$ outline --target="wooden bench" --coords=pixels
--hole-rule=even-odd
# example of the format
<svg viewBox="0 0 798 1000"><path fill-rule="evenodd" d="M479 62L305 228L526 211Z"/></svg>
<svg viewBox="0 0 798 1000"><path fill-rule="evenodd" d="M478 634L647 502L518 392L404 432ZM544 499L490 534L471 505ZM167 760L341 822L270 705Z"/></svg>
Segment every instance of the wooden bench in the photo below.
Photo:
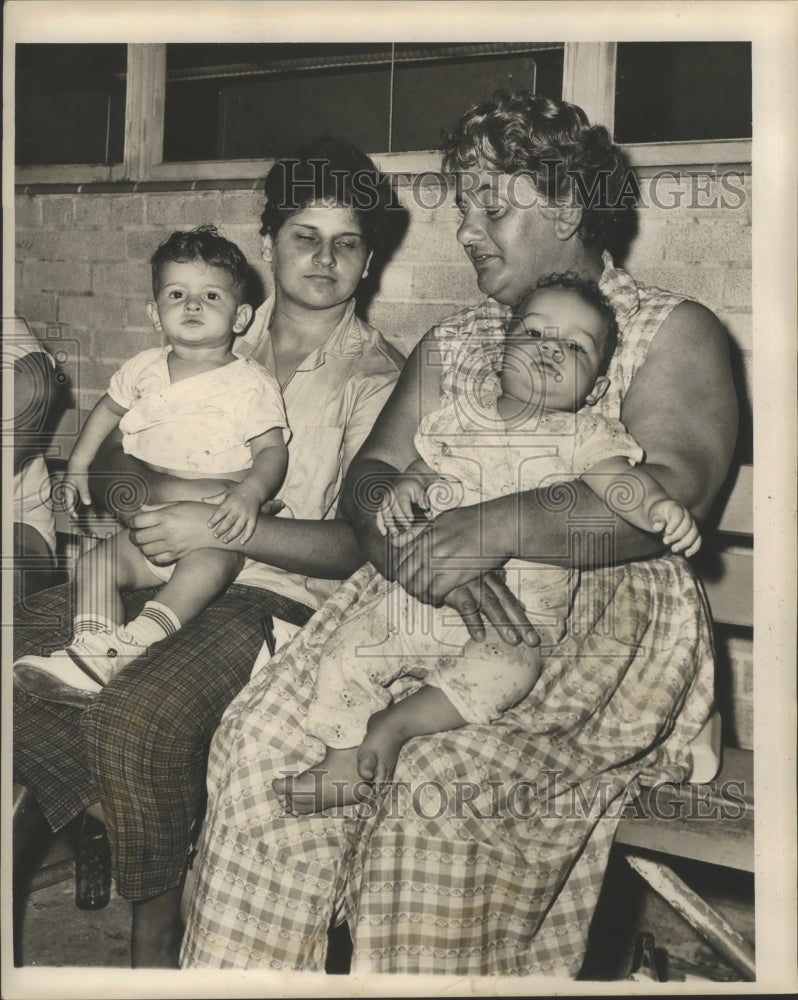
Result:
<svg viewBox="0 0 798 1000"><path fill-rule="evenodd" d="M755 980L754 949L711 907L693 891L663 862L662 856L708 863L746 872L754 872L754 810L753 751L731 747L719 747L720 769L707 783L645 789L636 802L628 808L618 828L615 843L624 852L627 862L747 980ZM717 633L729 628L747 635L753 635L753 467L742 466L716 506L721 512L716 524L707 525L702 552L694 561L706 588ZM711 736L720 743L720 717L715 715Z"/></svg>

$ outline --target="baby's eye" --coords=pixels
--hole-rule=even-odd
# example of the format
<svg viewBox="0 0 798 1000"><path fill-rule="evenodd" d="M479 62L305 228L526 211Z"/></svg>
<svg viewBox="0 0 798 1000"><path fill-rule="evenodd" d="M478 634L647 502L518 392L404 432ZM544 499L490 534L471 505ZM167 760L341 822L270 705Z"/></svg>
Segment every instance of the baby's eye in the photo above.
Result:
<svg viewBox="0 0 798 1000"><path fill-rule="evenodd" d="M219 293L212 291L206 292L206 297L211 301L216 301L220 299Z"/></svg>
<svg viewBox="0 0 798 1000"><path fill-rule="evenodd" d="M176 290L172 290L168 293L167 298L173 300L177 300L182 299L183 295L182 291Z"/></svg>
<svg viewBox="0 0 798 1000"><path fill-rule="evenodd" d="M587 353L583 347L579 344L571 341L566 343L566 349L574 353L581 354L585 355Z"/></svg>
<svg viewBox="0 0 798 1000"><path fill-rule="evenodd" d="M543 332L537 328L524 326L524 329L528 336L534 339L541 339L543 336Z"/></svg>

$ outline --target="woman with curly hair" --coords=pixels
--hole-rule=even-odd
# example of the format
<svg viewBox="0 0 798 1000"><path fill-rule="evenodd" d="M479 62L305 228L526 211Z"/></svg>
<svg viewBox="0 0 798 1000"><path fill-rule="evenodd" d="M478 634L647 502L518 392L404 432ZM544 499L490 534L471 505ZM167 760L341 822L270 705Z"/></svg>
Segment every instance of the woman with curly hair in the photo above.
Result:
<svg viewBox="0 0 798 1000"><path fill-rule="evenodd" d="M620 336L606 373L609 384L594 411L622 423L643 452L639 468L700 522L723 481L736 437L736 410L725 331L714 315L697 303L638 282L615 265L609 251L626 181L618 150L603 127L590 125L581 108L521 93L473 108L460 119L444 147L444 168L455 175L461 220L458 235L487 298L432 327L409 356L398 384L346 476L344 509L369 560L322 607L265 672L255 677L229 707L212 743L208 775L209 798L182 956L183 966L322 970L330 921L348 923L353 943L353 972L577 975L622 803L643 781L682 780L691 773L690 745L710 715L714 679L710 623L703 594L684 556L667 551L663 538L620 517L584 482L515 491L437 512L398 545L385 533L384 510L414 459L420 425L450 399L468 399L488 376L502 376L507 321L543 274L569 272L597 283L617 317ZM304 815L289 811L272 783L318 762L324 745L305 731L323 649L343 620L368 604L384 579L395 580L408 595L460 618L471 639L482 644L490 627L507 643L539 657L540 674L527 694L495 720L410 738L399 751L392 780L355 805ZM559 640L545 651L505 572L517 561L575 568L582 577ZM482 368L450 363L453 345L486 359ZM421 680L392 693L410 703Z"/></svg>

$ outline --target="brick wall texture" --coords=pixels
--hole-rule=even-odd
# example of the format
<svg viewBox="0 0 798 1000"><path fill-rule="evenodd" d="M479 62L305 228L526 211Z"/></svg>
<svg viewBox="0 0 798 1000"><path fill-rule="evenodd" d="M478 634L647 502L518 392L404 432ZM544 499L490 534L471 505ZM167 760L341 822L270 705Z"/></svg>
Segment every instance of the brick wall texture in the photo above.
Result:
<svg viewBox="0 0 798 1000"><path fill-rule="evenodd" d="M90 408L102 393L111 374L123 359L159 342L144 311L150 293L148 257L169 231L211 222L240 246L268 291L269 273L260 256L259 216L263 205L258 189L212 191L178 190L119 193L46 193L16 195L16 311L52 349L71 385L74 406ZM749 461L752 338L751 243L751 171L715 172L650 172L640 178L642 198L636 234L622 263L638 278L699 299L716 312L729 330L742 412L742 457ZM378 289L369 306L368 319L406 355L432 322L479 298L472 270L455 236L459 217L451 198L434 175L398 179L398 196L410 215L405 238L382 273ZM742 746L752 746L751 641L741 637L729 648L734 738Z"/></svg>

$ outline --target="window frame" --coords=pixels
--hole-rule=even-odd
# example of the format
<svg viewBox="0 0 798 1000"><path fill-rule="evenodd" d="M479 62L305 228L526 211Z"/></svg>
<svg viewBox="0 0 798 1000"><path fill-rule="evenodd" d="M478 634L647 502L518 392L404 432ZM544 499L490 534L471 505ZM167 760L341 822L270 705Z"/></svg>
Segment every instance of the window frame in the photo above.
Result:
<svg viewBox="0 0 798 1000"><path fill-rule="evenodd" d="M128 43L124 154L124 163L107 166L87 164L29 166L16 168L17 185L66 183L167 182L204 183L235 180L256 180L262 177L272 161L257 159L162 162L166 80L166 43ZM564 42L563 98L582 107L590 119L613 129L617 43ZM642 168L741 163L751 163L751 139L718 139L704 141L622 144L632 166ZM440 157L436 150L391 153L368 150L385 172L415 174L439 171Z"/></svg>

